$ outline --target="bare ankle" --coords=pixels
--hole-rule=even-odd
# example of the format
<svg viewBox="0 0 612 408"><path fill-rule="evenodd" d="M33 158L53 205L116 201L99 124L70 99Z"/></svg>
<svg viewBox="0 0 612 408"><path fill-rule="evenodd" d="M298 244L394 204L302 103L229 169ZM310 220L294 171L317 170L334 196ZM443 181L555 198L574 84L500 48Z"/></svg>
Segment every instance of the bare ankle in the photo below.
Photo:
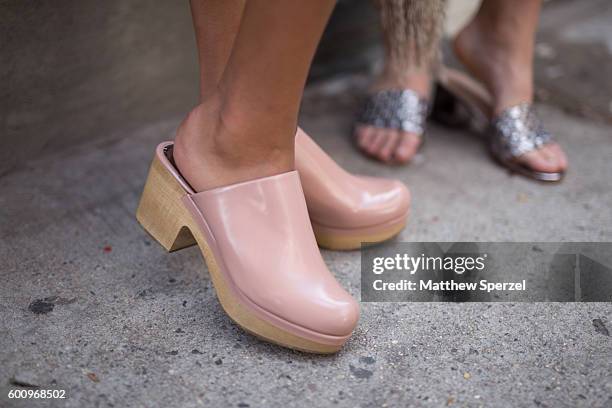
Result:
<svg viewBox="0 0 612 408"><path fill-rule="evenodd" d="M417 68L406 70L402 70L389 63L373 83L370 89L374 92L391 89L410 89L416 92L423 97L429 97L431 86L431 73L429 68Z"/></svg>
<svg viewBox="0 0 612 408"><path fill-rule="evenodd" d="M533 84L532 53L526 45L521 49L516 48L515 39L504 38L505 33L493 33L482 27L483 22L473 21L464 28L456 37L453 44L455 54L471 74L481 81L493 96L494 102L494 113L498 113L509 106L523 102L531 102L533 97Z"/></svg>
<svg viewBox="0 0 612 408"><path fill-rule="evenodd" d="M256 137L254 130L257 126L243 123L222 112L221 103L213 100L197 106L190 112L180 125L175 138L174 158L178 169L196 191L202 191L247 180L270 176L293 170L294 166L294 148L292 134L290 142L280 145L260 134Z"/></svg>

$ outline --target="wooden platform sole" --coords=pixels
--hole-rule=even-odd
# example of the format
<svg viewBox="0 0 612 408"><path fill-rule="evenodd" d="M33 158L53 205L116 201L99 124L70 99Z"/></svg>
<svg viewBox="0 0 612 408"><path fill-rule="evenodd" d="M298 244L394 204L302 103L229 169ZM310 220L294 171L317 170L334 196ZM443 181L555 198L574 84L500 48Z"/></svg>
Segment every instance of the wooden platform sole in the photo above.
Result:
<svg viewBox="0 0 612 408"><path fill-rule="evenodd" d="M397 222L383 228L369 232L362 232L346 230L336 230L321 226L313 222L312 225L318 243L321 247L332 250L353 250L361 248L362 243L378 243L389 240L401 232L405 228L407 221L407 216Z"/></svg>

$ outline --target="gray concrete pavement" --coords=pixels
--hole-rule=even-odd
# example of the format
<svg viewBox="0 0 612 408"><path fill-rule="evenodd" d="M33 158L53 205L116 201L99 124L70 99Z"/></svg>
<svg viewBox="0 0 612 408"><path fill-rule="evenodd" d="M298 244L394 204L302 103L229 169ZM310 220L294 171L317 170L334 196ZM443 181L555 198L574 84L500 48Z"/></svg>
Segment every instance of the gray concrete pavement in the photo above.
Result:
<svg viewBox="0 0 612 408"><path fill-rule="evenodd" d="M540 100L561 107L565 110L589 118L612 123L612 83L609 79L612 73L612 3L606 0L591 0L582 2L555 0L549 2L542 15L536 46L536 70L537 95Z"/></svg>
<svg viewBox="0 0 612 408"><path fill-rule="evenodd" d="M119 142L86 145L29 163L20 171L0 179L0 406L109 407L214 407L337 406L341 407L420 406L489 406L606 407L612 403L612 339L605 331L612 329L612 304L363 304L360 325L345 349L333 357L310 356L266 344L241 331L222 312L197 248L166 254L139 226L133 216L155 143L170 138L179 118L174 116L135 131L117 129L125 133ZM363 78L356 77L321 84L308 90L303 112L303 125L344 167L359 173L399 178L409 185L414 195L413 218L399 239L415 241L522 241L611 241L612 158L611 128L568 116L550 106L540 106L543 118L568 151L572 167L564 183L552 187L509 175L490 161L477 137L431 125L426 148L414 165L389 168L359 156L348 138L353 110L364 85ZM359 252L324 252L325 260L338 279L355 295L359 295ZM67 390L67 400L39 401L8 400L5 395L15 382Z"/></svg>

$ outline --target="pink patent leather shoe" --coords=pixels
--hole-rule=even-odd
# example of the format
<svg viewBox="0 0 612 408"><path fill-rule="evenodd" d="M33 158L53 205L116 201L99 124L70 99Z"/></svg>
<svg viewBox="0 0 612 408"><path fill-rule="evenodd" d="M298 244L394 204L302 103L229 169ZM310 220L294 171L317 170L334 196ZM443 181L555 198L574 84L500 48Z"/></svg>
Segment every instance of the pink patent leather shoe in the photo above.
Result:
<svg viewBox="0 0 612 408"><path fill-rule="evenodd" d="M411 199L408 189L401 181L353 175L336 164L303 130L299 129L296 135L296 168L300 174L311 222L319 245L331 249L349 250L359 248L362 242L375 243L392 238L404 228L408 219Z"/></svg>
<svg viewBox="0 0 612 408"><path fill-rule="evenodd" d="M310 222L298 173L294 171L196 193L185 182L172 163L172 142L164 142L157 148L137 212L137 218L143 227L169 252L195 244L199 246L207 263L211 278L221 304L228 315L244 329L264 339L290 348L317 353L331 353L340 349L350 336L357 323L359 312L357 303L340 285L328 270L319 252Z"/></svg>

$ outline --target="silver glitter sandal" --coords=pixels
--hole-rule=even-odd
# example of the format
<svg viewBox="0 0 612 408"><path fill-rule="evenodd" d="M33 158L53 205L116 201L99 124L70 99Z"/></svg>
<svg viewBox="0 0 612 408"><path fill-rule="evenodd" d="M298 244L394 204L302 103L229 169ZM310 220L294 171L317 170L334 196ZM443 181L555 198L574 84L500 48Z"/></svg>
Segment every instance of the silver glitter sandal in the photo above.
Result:
<svg viewBox="0 0 612 408"><path fill-rule="evenodd" d="M540 148L546 144L552 142L552 137L544 128L534 109L533 104L523 103L506 109L491 122L490 135L490 147L493 157L503 165L515 172L540 181L554 182L561 181L564 172L542 172L534 170L516 161L516 158L526 153Z"/></svg>
<svg viewBox="0 0 612 408"><path fill-rule="evenodd" d="M421 139L419 150L423 145L423 135L425 128L425 124L429 110L429 102L420 96L415 91L408 89L392 89L378 92L371 95L367 99L363 109L356 122L357 125L364 125L388 129L394 129L418 135Z"/></svg>
<svg viewBox="0 0 612 408"><path fill-rule="evenodd" d="M503 112L492 119L492 98L482 85L465 74L446 67L441 67L437 79L437 86L435 100L432 111L433 120L454 126L466 124L487 136L490 151L494 159L503 166L518 174L543 182L559 182L563 177L565 172L542 172L534 170L516 160L520 156L526 153L540 148L553 141L552 137L544 128L536 113L532 104L524 103L507 108Z"/></svg>

